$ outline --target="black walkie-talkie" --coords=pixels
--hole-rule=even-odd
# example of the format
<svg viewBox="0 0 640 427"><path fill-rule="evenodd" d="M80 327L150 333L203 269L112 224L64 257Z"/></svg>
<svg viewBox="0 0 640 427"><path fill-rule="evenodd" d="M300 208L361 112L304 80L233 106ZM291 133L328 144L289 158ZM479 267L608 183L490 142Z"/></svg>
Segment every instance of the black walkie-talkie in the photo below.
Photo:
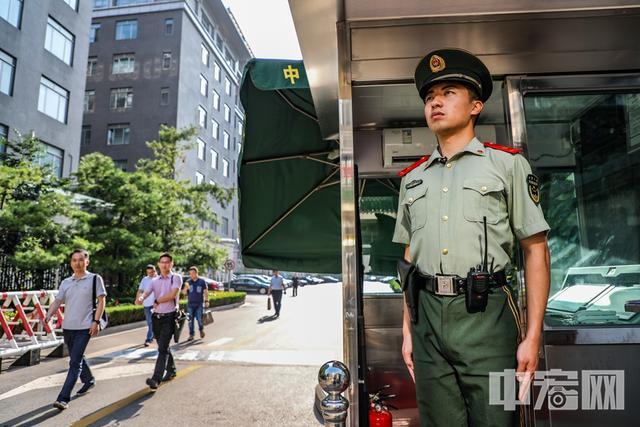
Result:
<svg viewBox="0 0 640 427"><path fill-rule="evenodd" d="M474 268L471 268L467 276L467 283L465 297L466 308L469 313L484 312L488 302L488 296L491 284L491 275L488 269L488 240L486 216L483 217L484 233L484 250L483 263Z"/></svg>

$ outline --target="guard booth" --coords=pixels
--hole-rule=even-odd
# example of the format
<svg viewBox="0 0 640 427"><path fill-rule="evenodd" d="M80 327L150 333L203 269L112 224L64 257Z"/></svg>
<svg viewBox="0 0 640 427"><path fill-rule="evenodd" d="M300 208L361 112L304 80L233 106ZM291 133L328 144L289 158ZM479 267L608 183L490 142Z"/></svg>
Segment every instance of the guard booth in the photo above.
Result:
<svg viewBox="0 0 640 427"><path fill-rule="evenodd" d="M387 383L396 394L394 420L397 425L418 425L413 385L401 357L402 295L394 292L366 292L365 275L395 275L394 260L403 250L391 242L399 185L397 172L434 149L436 140L426 127L422 104L412 83L415 66L428 51L444 47L464 48L478 55L493 73L494 90L475 128L480 139L522 149L540 180L542 207L552 230L548 236L552 262L551 291L545 323L539 370L568 373L546 394L534 386L534 398L543 404L537 409L528 407L528 426L635 425L640 417L640 408L635 404L640 394L640 317L637 313L640 296L640 43L640 6L631 0L559 0L474 2L459 0L443 2L364 0L289 0L305 63L254 60L246 71L241 94L247 117L240 173L240 213L243 262L248 266L296 271L342 272L344 362L350 369L352 381L344 396L350 401L348 425L366 425L367 393ZM519 265L520 310L526 312L526 285Z"/></svg>

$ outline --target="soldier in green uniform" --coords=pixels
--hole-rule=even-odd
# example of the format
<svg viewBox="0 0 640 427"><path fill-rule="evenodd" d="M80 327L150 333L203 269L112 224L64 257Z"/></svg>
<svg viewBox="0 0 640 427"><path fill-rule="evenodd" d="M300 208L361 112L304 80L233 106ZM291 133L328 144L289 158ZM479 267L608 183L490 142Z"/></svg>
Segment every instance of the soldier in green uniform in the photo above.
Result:
<svg viewBox="0 0 640 427"><path fill-rule="evenodd" d="M416 384L418 406L422 426L511 426L523 421L516 411L506 411L503 406L489 405L489 374L515 368L521 381L528 381L537 367L543 320L549 289L550 262L547 241L548 226L539 204L538 180L526 159L514 149L480 142L474 135L474 125L493 89L489 70L477 57L465 51L445 48L431 53L420 61L415 73L415 83L425 106L424 112L428 126L437 136L438 148L403 172L396 226L393 241L406 245L405 256L418 270L417 322L411 322L406 302L403 326L403 357ZM514 253L518 242L524 254L527 310L526 330L520 330L521 324L514 291ZM475 307L474 296L480 295L480 308ZM477 290L479 294L470 294L468 288ZM520 396L527 389L521 385Z"/></svg>

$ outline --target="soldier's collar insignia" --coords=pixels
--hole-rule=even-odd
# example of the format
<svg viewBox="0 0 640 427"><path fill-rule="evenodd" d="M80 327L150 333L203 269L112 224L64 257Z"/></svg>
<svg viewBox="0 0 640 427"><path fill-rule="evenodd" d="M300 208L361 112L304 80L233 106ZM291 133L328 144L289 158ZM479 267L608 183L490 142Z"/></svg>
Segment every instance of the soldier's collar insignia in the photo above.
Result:
<svg viewBox="0 0 640 427"><path fill-rule="evenodd" d="M537 205L539 204L540 200L539 181L538 177L530 173L527 177L527 186L529 195L533 202Z"/></svg>
<svg viewBox="0 0 640 427"><path fill-rule="evenodd" d="M446 65L444 59L441 57L437 55L432 55L429 61L429 64L431 71L435 73L444 70Z"/></svg>
<svg viewBox="0 0 640 427"><path fill-rule="evenodd" d="M405 187L406 189L410 189L418 186L423 183L423 180L419 179L418 180L414 180L408 183Z"/></svg>

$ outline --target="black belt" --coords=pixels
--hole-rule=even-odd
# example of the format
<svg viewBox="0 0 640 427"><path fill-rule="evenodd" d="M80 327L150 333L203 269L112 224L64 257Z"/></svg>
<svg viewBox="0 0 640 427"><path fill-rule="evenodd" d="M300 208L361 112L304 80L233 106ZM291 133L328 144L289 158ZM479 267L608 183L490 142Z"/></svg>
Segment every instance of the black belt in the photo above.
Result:
<svg viewBox="0 0 640 427"><path fill-rule="evenodd" d="M153 313L153 316L157 318L162 318L171 316L175 316L175 311L167 313Z"/></svg>
<svg viewBox="0 0 640 427"><path fill-rule="evenodd" d="M418 273L415 279L417 283L418 289L423 289L436 295L449 296L457 296L465 293L467 282L467 278L462 277L455 275L438 275L434 276ZM499 271L491 274L491 288L501 287L507 285L506 275L504 271Z"/></svg>

